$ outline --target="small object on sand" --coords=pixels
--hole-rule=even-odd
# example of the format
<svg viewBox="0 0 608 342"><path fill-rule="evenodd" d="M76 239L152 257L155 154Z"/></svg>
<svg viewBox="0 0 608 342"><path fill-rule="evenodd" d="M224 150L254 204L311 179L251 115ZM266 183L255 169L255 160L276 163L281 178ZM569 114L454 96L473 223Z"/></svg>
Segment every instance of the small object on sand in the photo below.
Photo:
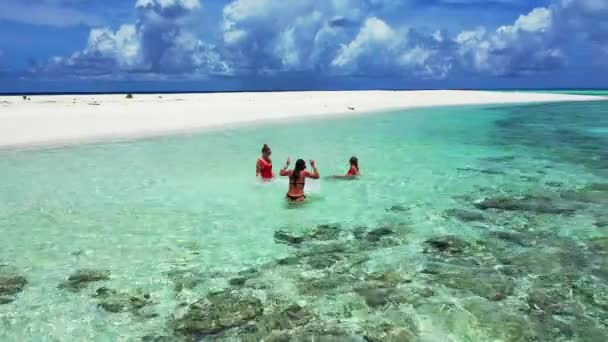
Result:
<svg viewBox="0 0 608 342"><path fill-rule="evenodd" d="M127 100L128 99L133 99L133 94L129 93L126 95Z"/></svg>
<svg viewBox="0 0 608 342"><path fill-rule="evenodd" d="M349 110L354 111L355 109L355 107L347 107Z"/></svg>
<svg viewBox="0 0 608 342"><path fill-rule="evenodd" d="M25 95L22 96L23 100L27 100L27 96Z"/></svg>
<svg viewBox="0 0 608 342"><path fill-rule="evenodd" d="M97 106L101 104L95 101L92 102L89 102L88 105L93 105Z"/></svg>

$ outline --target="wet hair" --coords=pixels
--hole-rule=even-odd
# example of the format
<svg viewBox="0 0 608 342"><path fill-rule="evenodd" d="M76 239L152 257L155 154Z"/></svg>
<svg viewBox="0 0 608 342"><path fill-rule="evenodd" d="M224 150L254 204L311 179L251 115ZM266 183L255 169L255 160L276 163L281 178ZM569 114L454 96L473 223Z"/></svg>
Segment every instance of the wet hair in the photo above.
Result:
<svg viewBox="0 0 608 342"><path fill-rule="evenodd" d="M359 170L358 159L357 157L353 156L352 158L351 156L349 163L350 161L350 164L355 166L357 169L358 170Z"/></svg>
<svg viewBox="0 0 608 342"><path fill-rule="evenodd" d="M306 164L304 160L302 159L298 159L295 164L295 166L291 176L291 177L295 182L299 178L301 171L305 170L306 166Z"/></svg>
<svg viewBox="0 0 608 342"><path fill-rule="evenodd" d="M266 144L264 144L261 150L262 153L269 153L271 151L270 147Z"/></svg>

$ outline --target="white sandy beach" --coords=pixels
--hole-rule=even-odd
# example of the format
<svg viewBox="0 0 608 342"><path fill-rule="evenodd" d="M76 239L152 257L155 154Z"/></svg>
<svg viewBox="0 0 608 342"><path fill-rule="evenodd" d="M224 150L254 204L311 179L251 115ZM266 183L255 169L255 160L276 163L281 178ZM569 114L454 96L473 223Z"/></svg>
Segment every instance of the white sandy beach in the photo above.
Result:
<svg viewBox="0 0 608 342"><path fill-rule="evenodd" d="M19 148L31 146L50 146L102 140L114 140L189 132L237 124L250 123L268 120L281 120L339 114L350 115L383 110L438 106L596 100L605 99L601 97L523 92L449 91L338 91L328 92L237 93L137 95L128 100L124 95L82 95L32 96L30 100L24 100L19 96L0 96L0 148Z"/></svg>

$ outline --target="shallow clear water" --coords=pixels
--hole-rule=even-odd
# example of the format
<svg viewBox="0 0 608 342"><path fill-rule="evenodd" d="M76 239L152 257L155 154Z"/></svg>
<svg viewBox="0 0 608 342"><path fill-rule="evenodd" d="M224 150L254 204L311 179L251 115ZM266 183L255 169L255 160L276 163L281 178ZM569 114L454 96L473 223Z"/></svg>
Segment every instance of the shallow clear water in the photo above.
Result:
<svg viewBox="0 0 608 342"><path fill-rule="evenodd" d="M588 89L584 90L570 89L537 89L533 90L529 89L515 89L513 90L504 90L510 92L514 91L517 92L529 92L548 93L567 94L576 95L599 96L608 96L608 89Z"/></svg>
<svg viewBox="0 0 608 342"><path fill-rule="evenodd" d="M608 235L600 223L608 212L608 189L592 190L593 198L580 198L590 183L608 184L608 102L440 108L246 127L197 135L36 151L0 151L0 269L26 277L28 284L6 304L0 306L0 341L140 340L144 336L178 335L170 323L182 303L191 303L211 292L229 289L261 299L268 313L280 306L268 298L299 304L314 313L318 324L334 324L354 340L383 324L407 328L421 341L596 341L608 339L608 292L604 245L596 239ZM309 203L292 208L285 203L286 179L261 184L254 178L254 165L263 142L272 146L276 173L288 156L316 160L323 179L308 183ZM356 249L357 253L331 253L340 261L326 267L313 265L309 255L295 265L277 265L276 261L328 242L311 241L298 248L276 242L273 236L279 229L294 234L306 234L316 225L339 225L340 235L332 241ZM152 318L129 310L117 314L105 311L92 296L101 285L131 295L149 294L153 303L145 308ZM512 198L537 197L546 205L575 207L575 213L567 215L539 210L478 210L474 201L500 195ZM563 280L538 284L536 279L547 274L570 274L604 297L582 291L569 299L576 310L552 310L554 302L533 300L538 291L547 296L583 286ZM393 271L407 278L382 294L390 302L372 306L358 288L373 283L369 274ZM57 287L78 269L110 270L110 280L92 283L77 293ZM454 235L472 244L463 251L447 252L430 248L425 239ZM358 155L363 176L356 181L336 181L326 176L345 173L351 155ZM388 227L391 232L385 244L358 240L356 231ZM497 299L475 284L496 281L507 283L504 295ZM256 276L237 289L228 283L238 272L251 268L258 269ZM465 221L445 211L458 208L484 215L483 220ZM214 339L235 340L247 334L239 326L221 331ZM307 291L302 288L323 277L340 283ZM422 287L433 293L415 300L398 300ZM526 241L517 243L496 232L511 233ZM175 286L185 278L195 282L183 288ZM429 271L429 265L443 265L440 273ZM492 269L489 280L475 277ZM346 273L353 284L337 277ZM464 281L451 283L440 275ZM204 341L213 337L198 334Z"/></svg>

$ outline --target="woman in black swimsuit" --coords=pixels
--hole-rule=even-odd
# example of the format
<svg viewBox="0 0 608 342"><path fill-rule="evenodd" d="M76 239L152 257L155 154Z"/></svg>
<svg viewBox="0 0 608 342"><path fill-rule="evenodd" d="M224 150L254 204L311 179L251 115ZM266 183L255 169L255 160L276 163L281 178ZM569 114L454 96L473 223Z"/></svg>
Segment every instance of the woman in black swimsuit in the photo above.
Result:
<svg viewBox="0 0 608 342"><path fill-rule="evenodd" d="M316 167L315 161L311 159L310 163L313 169L313 173L306 171L306 164L304 160L300 159L297 160L294 170L287 170L290 163L290 159L288 159L284 168L280 172L280 176L289 176L289 188L286 196L289 201L293 203L302 202L304 201L306 197L304 193L305 180L306 178L319 179L319 173Z"/></svg>

